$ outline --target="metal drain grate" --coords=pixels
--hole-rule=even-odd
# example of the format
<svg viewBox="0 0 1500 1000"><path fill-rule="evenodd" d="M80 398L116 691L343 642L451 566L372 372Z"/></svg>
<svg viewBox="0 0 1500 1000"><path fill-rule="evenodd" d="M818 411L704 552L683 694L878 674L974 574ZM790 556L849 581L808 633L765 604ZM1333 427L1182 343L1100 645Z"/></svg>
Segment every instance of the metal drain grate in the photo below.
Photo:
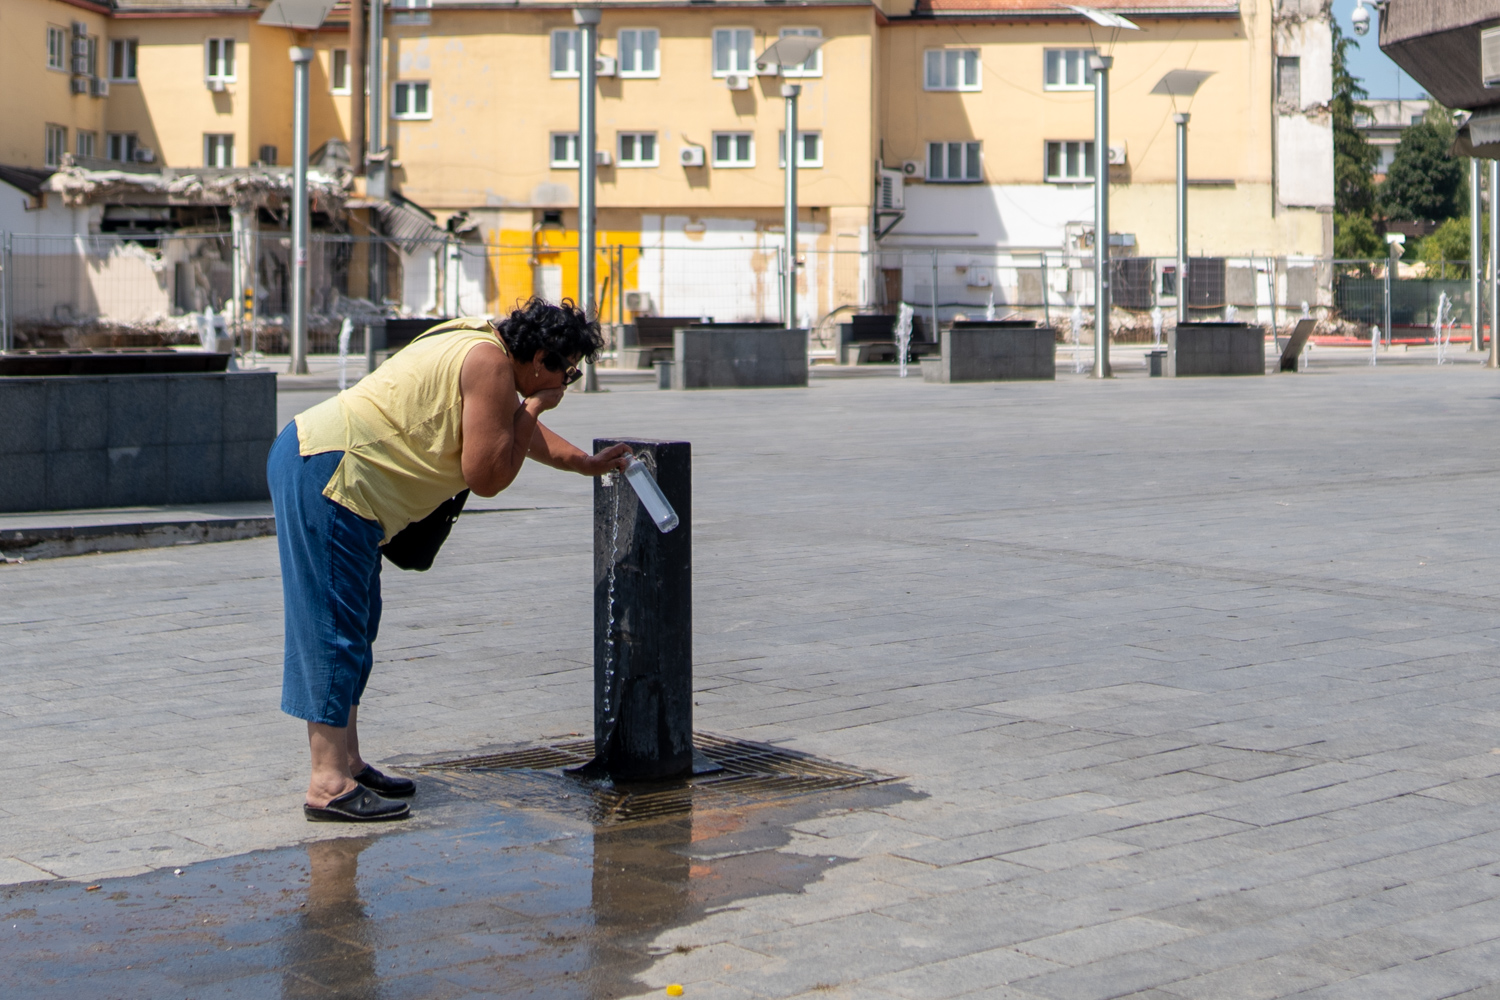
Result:
<svg viewBox="0 0 1500 1000"><path fill-rule="evenodd" d="M490 754L428 762L416 766L464 795L501 800L511 805L582 813L595 822L632 822L683 814L699 807L725 808L869 786L895 780L893 776L817 758L810 755L765 744L700 733L693 735L696 748L723 770L670 782L623 786L566 776L563 769L579 767L593 758L593 742L586 740L526 747Z"/></svg>

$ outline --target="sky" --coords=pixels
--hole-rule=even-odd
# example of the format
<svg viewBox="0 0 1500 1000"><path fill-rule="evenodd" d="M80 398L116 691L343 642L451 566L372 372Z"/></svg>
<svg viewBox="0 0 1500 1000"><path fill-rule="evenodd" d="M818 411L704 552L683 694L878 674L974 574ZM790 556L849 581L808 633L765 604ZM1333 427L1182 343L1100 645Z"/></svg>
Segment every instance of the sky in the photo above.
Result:
<svg viewBox="0 0 1500 1000"><path fill-rule="evenodd" d="M1378 45L1379 14L1368 0L1365 7L1370 12L1370 32L1362 37L1355 35L1350 17L1356 6L1355 0L1334 0L1333 11L1344 34L1358 43L1358 48L1351 46L1347 51L1350 69L1353 75L1361 79L1371 98L1409 98L1426 95L1424 89L1381 52Z"/></svg>

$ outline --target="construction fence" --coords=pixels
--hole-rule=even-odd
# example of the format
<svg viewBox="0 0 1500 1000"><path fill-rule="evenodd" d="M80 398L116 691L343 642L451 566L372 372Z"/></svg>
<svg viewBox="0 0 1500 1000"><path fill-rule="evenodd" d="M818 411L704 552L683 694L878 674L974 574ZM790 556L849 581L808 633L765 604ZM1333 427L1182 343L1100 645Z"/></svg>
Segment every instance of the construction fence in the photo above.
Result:
<svg viewBox="0 0 1500 1000"><path fill-rule="evenodd" d="M5 347L118 346L194 342L215 325L231 333L238 350L280 354L287 351L291 249L287 233L177 232L155 236L0 234L0 311ZM1192 320L1249 320L1282 334L1304 316L1318 319L1320 332L1367 338L1373 325L1394 336L1429 337L1435 323L1467 329L1473 318L1464 262L1449 263L1436 277L1390 262L1281 257L1192 258L1183 282L1174 259L1129 256L1111 259L1112 333L1120 342L1150 341L1175 323L1179 293ZM835 350L839 324L856 312L894 312L902 302L914 309L918 337L933 340L942 325L957 318L1029 318L1055 327L1063 341L1093 323L1094 259L1055 251L923 246L825 250L814 236L798 248L796 323L810 329L813 352ZM405 240L318 234L309 243L310 352L334 353L343 319L362 324L385 319L504 313L534 294L553 301L576 296L577 247L540 238L520 247L467 238ZM596 251L598 317L611 337L638 316L678 317L729 322L784 322L784 244L779 234L748 232L718 243L606 243Z"/></svg>

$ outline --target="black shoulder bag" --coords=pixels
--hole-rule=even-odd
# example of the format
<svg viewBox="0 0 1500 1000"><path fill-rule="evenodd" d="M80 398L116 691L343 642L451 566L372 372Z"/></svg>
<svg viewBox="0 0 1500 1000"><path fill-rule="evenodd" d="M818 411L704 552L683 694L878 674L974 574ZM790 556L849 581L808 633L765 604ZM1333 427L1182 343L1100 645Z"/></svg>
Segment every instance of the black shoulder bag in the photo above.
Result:
<svg viewBox="0 0 1500 1000"><path fill-rule="evenodd" d="M385 558L402 570L425 571L431 568L437 554L449 535L469 496L471 490L465 489L441 504L431 514L419 521L409 524L381 548ZM413 340L455 329L468 329L454 325L459 321L448 321L426 331Z"/></svg>

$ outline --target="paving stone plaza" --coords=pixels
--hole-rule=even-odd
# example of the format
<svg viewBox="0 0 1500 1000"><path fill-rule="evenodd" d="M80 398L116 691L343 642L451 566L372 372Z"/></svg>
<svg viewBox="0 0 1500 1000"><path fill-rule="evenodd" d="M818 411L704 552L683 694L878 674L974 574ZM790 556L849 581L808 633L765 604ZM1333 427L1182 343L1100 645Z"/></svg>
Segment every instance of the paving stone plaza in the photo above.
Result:
<svg viewBox="0 0 1500 1000"><path fill-rule="evenodd" d="M1500 377L1473 365L1325 369L1260 379L1059 378L1057 383L938 385L911 378L815 379L810 389L685 393L622 384L598 395L571 394L547 422L577 442L618 434L692 441L697 728L893 774L901 793L790 819L765 864L818 863L819 872L788 892L770 887L650 928L625 987L540 990L537 995L606 996L683 984L686 997L1073 1000L1500 998L1500 571L1495 524L1500 485ZM47 899L101 907L145 878L192 880L219 860L284 847L318 871L313 841L351 832L303 822L304 726L278 712L282 614L274 538L0 565L0 750L9 772L0 826L0 995L289 996L294 977L267 965L192 979L167 960L139 982L94 953L90 979L70 985L42 974ZM592 499L588 482L530 465L513 488L462 517L432 573L384 572L385 618L361 718L365 754L377 763L588 734L592 716ZM382 894L366 888L363 910L377 929L359 946L364 997L509 995L503 977L476 985L473 963L508 974L480 940L436 931L424 963L402 965L380 947ZM376 833L378 845L437 838L456 811L419 791L410 824ZM295 894L240 915L269 929L298 907ZM194 946L220 957L244 938L205 928ZM283 392L283 418L321 397ZM535 820L494 814L524 839Z"/></svg>

